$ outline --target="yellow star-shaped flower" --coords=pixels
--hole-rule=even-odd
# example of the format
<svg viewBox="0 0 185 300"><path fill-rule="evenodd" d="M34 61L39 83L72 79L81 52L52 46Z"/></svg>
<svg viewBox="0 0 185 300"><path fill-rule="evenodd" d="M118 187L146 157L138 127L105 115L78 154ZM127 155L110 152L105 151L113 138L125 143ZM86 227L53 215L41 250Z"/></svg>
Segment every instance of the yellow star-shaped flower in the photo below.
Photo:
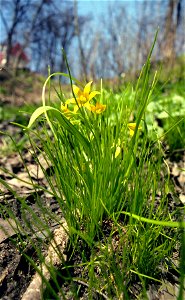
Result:
<svg viewBox="0 0 185 300"><path fill-rule="evenodd" d="M96 91L92 91L91 93L91 86L93 81L90 81L90 82L86 84L83 90L82 90L78 87L75 85L72 86L73 92L75 94L75 98L73 98L66 100L66 104L77 104L75 108L74 106L74 111L77 112L78 108L84 106L89 109L90 109L90 103L89 105L90 100L91 100L98 94L100 94L100 92Z"/></svg>
<svg viewBox="0 0 185 300"><path fill-rule="evenodd" d="M95 114L99 114L105 111L106 107L107 106L99 103L95 103L97 104L95 106L91 105L90 109L91 111L97 113Z"/></svg>

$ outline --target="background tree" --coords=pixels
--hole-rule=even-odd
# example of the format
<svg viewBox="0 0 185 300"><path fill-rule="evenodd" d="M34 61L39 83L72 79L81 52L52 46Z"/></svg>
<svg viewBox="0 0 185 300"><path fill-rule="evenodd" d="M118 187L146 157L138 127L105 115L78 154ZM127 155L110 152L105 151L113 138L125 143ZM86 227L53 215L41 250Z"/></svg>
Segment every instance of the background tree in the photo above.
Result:
<svg viewBox="0 0 185 300"><path fill-rule="evenodd" d="M31 58L30 65L32 70L39 72L47 73L48 64L52 72L59 70L65 71L65 63L62 58L61 48L64 48L69 60L73 72L77 76L81 76L86 79L104 77L108 78L113 77L119 77L123 73L131 72L135 75L145 62L157 28L159 27L159 33L154 52L152 57L153 61L161 61L174 62L176 57L184 52L185 37L184 33L185 27L185 0L173 0L118 2L107 3L103 15L98 18L94 15L81 15L80 2L75 1L55 0L1 0L1 6L0 15L6 36L5 40L7 44L6 63L8 68L10 59L10 53L12 46L15 42L20 42L23 49L27 49ZM18 56L14 67L18 69L19 61Z"/></svg>
<svg viewBox="0 0 185 300"><path fill-rule="evenodd" d="M28 49L32 59L31 63L34 70L46 72L48 64L52 70L60 69L64 70L65 66L63 61L61 48L63 48L67 53L70 46L71 45L76 34L74 20L74 8L73 2L69 2L57 0L2 0L1 18L5 31L6 55L6 67L9 67L11 51L14 43L17 42L21 43L21 50ZM16 57L13 68L18 69L21 52ZM80 18L79 25L79 29L84 23L86 18Z"/></svg>
<svg viewBox="0 0 185 300"><path fill-rule="evenodd" d="M10 55L13 43L15 41L15 37L17 33L19 27L23 22L27 21L27 12L30 6L30 0L24 0L26 1L18 0L3 0L1 3L1 7L0 14L6 33L6 47L7 45L6 52L6 67L10 66L9 65L10 59Z"/></svg>

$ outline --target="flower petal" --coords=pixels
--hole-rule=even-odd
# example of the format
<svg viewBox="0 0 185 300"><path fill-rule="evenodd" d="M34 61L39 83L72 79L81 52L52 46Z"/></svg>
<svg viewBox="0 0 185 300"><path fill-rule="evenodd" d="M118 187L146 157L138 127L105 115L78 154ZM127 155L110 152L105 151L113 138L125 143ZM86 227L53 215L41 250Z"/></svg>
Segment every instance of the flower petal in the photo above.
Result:
<svg viewBox="0 0 185 300"><path fill-rule="evenodd" d="M67 110L67 106L62 103L61 104L61 109L62 111L66 111Z"/></svg>
<svg viewBox="0 0 185 300"><path fill-rule="evenodd" d="M136 127L136 123L128 123L128 125L127 125L130 130L134 131Z"/></svg>
<svg viewBox="0 0 185 300"><path fill-rule="evenodd" d="M96 103L96 105L95 106L91 105L91 111L95 112L95 113L99 114L105 111L106 107L107 106L100 103Z"/></svg>
<svg viewBox="0 0 185 300"><path fill-rule="evenodd" d="M91 108L92 106L89 102L88 100L83 106L89 110L91 111Z"/></svg>
<svg viewBox="0 0 185 300"><path fill-rule="evenodd" d="M136 127L136 123L128 123L128 125L127 125L129 129L134 131ZM140 126L138 126L138 130L141 130L143 128Z"/></svg>
<svg viewBox="0 0 185 300"><path fill-rule="evenodd" d="M121 151L121 147L119 145L116 149L115 154L115 158L119 155Z"/></svg>
<svg viewBox="0 0 185 300"><path fill-rule="evenodd" d="M77 99L78 103L81 103L82 104L87 102L88 100L84 95L83 93L82 95L79 95L81 96Z"/></svg>
<svg viewBox="0 0 185 300"><path fill-rule="evenodd" d="M70 98L72 99L67 99L65 103L65 105L68 104L72 104L76 103L76 102L75 98Z"/></svg>
<svg viewBox="0 0 185 300"><path fill-rule="evenodd" d="M130 129L129 130L130 137L131 136L135 135L134 134L134 130Z"/></svg>
<svg viewBox="0 0 185 300"><path fill-rule="evenodd" d="M73 113L76 114L79 109L79 107L80 106L76 105L74 107Z"/></svg>
<svg viewBox="0 0 185 300"><path fill-rule="evenodd" d="M133 136L136 128L136 123L128 123L127 125L129 129L129 132L130 136ZM140 126L139 125L138 130L141 130L143 128Z"/></svg>
<svg viewBox="0 0 185 300"><path fill-rule="evenodd" d="M79 95L78 94L80 90L80 88L78 86L74 85L72 85L72 88L75 95Z"/></svg>
<svg viewBox="0 0 185 300"><path fill-rule="evenodd" d="M91 85L93 81L91 81L85 85L83 93L84 91L85 95L86 93L89 94L90 93Z"/></svg>
<svg viewBox="0 0 185 300"><path fill-rule="evenodd" d="M88 96L89 101L94 98L97 94L100 94L100 92L96 91L94 91L90 93L89 98Z"/></svg>
<svg viewBox="0 0 185 300"><path fill-rule="evenodd" d="M61 103L61 110L64 116L68 119L70 119L72 116L73 111L72 113L68 108L66 104L64 106L63 103Z"/></svg>

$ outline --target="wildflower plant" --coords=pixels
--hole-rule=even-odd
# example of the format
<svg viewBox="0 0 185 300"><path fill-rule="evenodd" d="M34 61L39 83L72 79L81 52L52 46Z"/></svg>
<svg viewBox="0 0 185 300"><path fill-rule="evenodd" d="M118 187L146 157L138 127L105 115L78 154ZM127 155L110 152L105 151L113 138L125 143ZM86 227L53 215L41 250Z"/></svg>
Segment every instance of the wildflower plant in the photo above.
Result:
<svg viewBox="0 0 185 300"><path fill-rule="evenodd" d="M72 76L68 67L69 74L61 73L56 73L49 75L43 87L42 100L42 106L36 109L30 119L28 126L24 128L30 139L35 154L42 153L46 161L53 166L53 174L51 179L38 160L47 180L48 187L43 189L50 193L56 200L66 221L68 234L74 250L79 248L79 240L83 241L90 250L90 255L83 257L84 274L89 274L88 292L92 299L92 290L104 292L111 299L120 299L123 295L126 300L132 292L130 284L134 280L140 280L143 288L141 297L145 297L148 282L152 280L159 283L159 266L166 256L170 256L176 244L176 239L179 235L178 228L182 228L181 215L175 213L171 215L168 209L168 194L170 190L169 170L167 165L164 161L164 154L160 140L152 141L148 138L147 125L145 115L146 109L157 81L157 73L151 81L150 72L150 65L151 51L143 68L137 84L134 90L130 88L125 89L118 95L103 89L102 82L100 90L93 89L93 82L82 83ZM49 94L46 102L46 87L51 85L51 77L62 76L70 78L72 98L68 98L60 88L57 92L58 102L54 102ZM44 214L54 218L59 224L61 219L43 208ZM110 234L104 234L105 221L109 224L106 229ZM160 202L156 204L156 196L160 191Z"/></svg>
<svg viewBox="0 0 185 300"><path fill-rule="evenodd" d="M104 92L102 87L100 91L91 91L92 80L82 88L72 84L72 93L75 97L68 99L62 99L60 108L45 105L45 94L43 94L43 106L38 108L31 117L28 126L28 130L32 127L38 117L44 114L53 134L52 141L50 144L49 158L54 164L56 178L64 177L65 181L60 178L60 183L55 187L59 189L63 196L60 201L63 206L67 206L64 212L71 215L65 218L69 221L69 228L76 231L82 226L81 220L83 220L84 231L93 239L100 227L103 219L107 214L110 214L122 206L120 198L118 200L118 195L120 186L114 186L113 182L118 180L119 174L118 169L122 170L124 163L120 162L121 156L121 148L126 155L127 149L126 143L132 138L136 129L136 123L122 122L121 118L118 127L120 131L118 137L118 132L115 133L109 121L109 116L107 110L108 105L111 105L111 100L104 98ZM65 183L66 179L70 182L69 186ZM57 159L52 156L56 153ZM50 75L49 79L54 75ZM142 128L140 125L138 129ZM57 160L57 166L55 165Z"/></svg>

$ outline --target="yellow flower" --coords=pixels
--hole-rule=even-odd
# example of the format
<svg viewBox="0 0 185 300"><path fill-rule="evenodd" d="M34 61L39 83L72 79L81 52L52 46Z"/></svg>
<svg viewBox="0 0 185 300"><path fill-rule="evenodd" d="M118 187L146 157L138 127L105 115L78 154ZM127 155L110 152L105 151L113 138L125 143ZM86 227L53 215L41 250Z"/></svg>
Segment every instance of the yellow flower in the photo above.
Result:
<svg viewBox="0 0 185 300"><path fill-rule="evenodd" d="M73 112L69 110L66 104L65 105L61 104L61 109L63 114L64 114L67 119L69 119L73 116L72 115Z"/></svg>
<svg viewBox="0 0 185 300"><path fill-rule="evenodd" d="M80 103L77 104L79 105L75 105L74 108L74 113L77 113L78 109L82 107L85 107L89 110L91 110L91 103L90 105L89 101L85 102L84 104Z"/></svg>
<svg viewBox="0 0 185 300"><path fill-rule="evenodd" d="M93 81L90 81L90 82L86 84L83 90L82 90L78 87L75 85L72 86L73 91L75 95L75 98L73 98L66 100L66 104L70 104L70 103L74 104L78 103L79 104L75 106L74 111L76 113L79 108L80 107L84 106L89 109L90 109L90 106L89 101L93 99L97 94L101 94L99 93L101 92L95 91L90 92L91 88L91 85Z"/></svg>
<svg viewBox="0 0 185 300"><path fill-rule="evenodd" d="M91 93L91 86L93 81L90 81L90 82L86 84L83 90L82 90L78 87L75 85L72 86L73 92L75 96L75 98L67 99L65 103L62 107L64 114L68 115L70 112L68 109L67 105L70 104L75 104L73 111L71 111L71 113L76 114L79 109L79 108L84 107L92 112L96 112L94 113L98 114L102 113L106 108L106 105L100 104L101 103L96 103L96 105L93 105L89 102L98 94L100 94L100 92L96 91L92 91Z"/></svg>
<svg viewBox="0 0 185 300"><path fill-rule="evenodd" d="M91 111L96 113L99 114L105 111L106 107L107 106L99 103L95 103L97 104L95 106L91 105L90 109Z"/></svg>
<svg viewBox="0 0 185 300"><path fill-rule="evenodd" d="M128 123L127 125L129 129L129 132L130 136L133 136L135 131L136 125L136 123ZM141 130L143 128L140 126L139 125L138 130Z"/></svg>

